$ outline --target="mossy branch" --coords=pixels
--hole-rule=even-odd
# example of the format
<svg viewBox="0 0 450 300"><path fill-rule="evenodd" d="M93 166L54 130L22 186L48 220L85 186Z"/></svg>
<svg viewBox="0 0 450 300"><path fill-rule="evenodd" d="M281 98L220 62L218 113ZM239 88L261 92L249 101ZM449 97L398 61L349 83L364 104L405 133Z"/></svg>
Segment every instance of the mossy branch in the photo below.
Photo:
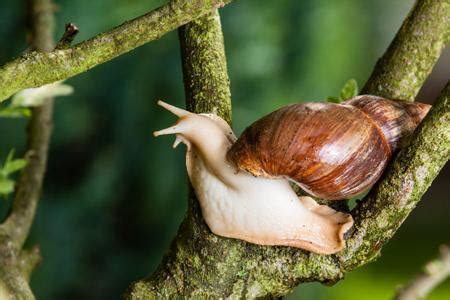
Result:
<svg viewBox="0 0 450 300"><path fill-rule="evenodd" d="M287 247L267 247L250 244L239 240L222 238L212 234L202 219L199 206L191 191L187 216L181 225L177 236L157 271L151 276L132 285L127 293L129 299L187 296L252 298L257 297L272 297L285 295L301 282L317 281L327 283L338 281L348 271L368 262L377 255L383 244L389 240L420 199L448 158L450 145L449 138L449 87L447 87L439 100L412 138L410 146L400 153L388 169L384 178L355 212L356 229L350 237L347 249L336 255L325 256ZM230 109L228 79L222 43L223 39L217 15L211 14L190 23L180 30L187 107L196 112L216 112L229 121ZM438 57L442 45L447 37L441 33L449 28L439 23L437 28L422 20L433 18L437 5L442 9L447 9L443 1L425 1L418 2L397 35L395 45L390 47L385 57L391 56L396 47L404 47L403 42L411 48L417 30L425 26L428 41L433 40L440 50L424 53L408 57L410 63L405 65L395 54L396 59L381 59L366 87L366 92L383 95L392 98L413 98ZM422 66L415 83L411 83L410 65ZM390 73L380 79L374 75ZM390 92L383 92L388 86ZM394 82L407 82L401 85ZM369 86L377 86L375 90Z"/></svg>
<svg viewBox="0 0 450 300"><path fill-rule="evenodd" d="M29 279L34 268L40 261L39 248L34 248L30 250L23 250L22 248L28 235L35 215L37 204L39 199L47 163L48 150L52 128L53 99L45 99L44 105L33 109L31 118L28 124L27 161L28 162L19 179L11 210L5 221L0 226L0 264L2 268L0 275L0 285L4 287L3 293L8 294L13 299L35 299L28 285ZM54 47L52 35L54 27L53 4L51 0L28 0L28 16L32 48L41 51L51 51Z"/></svg>
<svg viewBox="0 0 450 300"><path fill-rule="evenodd" d="M15 93L25 88L36 87L71 77L97 66L146 43L156 39L169 32L209 12L215 8L220 7L232 1L230 0L171 0L170 2L142 16L127 22L107 32L98 35L88 40L66 49L56 49L50 53L35 51L24 55L6 64L0 68L0 102Z"/></svg>
<svg viewBox="0 0 450 300"><path fill-rule="evenodd" d="M379 59L369 79L362 90L362 94L370 94L377 95L392 99L400 99L413 101L443 50L450 40L450 2L447 0L419 0L404 21L400 29L384 55Z"/></svg>
<svg viewBox="0 0 450 300"><path fill-rule="evenodd" d="M188 25L179 28L180 49L181 53L186 104L188 110L198 113L215 113L231 124L231 95L224 47L224 43L219 14L216 11L200 19L187 24Z"/></svg>

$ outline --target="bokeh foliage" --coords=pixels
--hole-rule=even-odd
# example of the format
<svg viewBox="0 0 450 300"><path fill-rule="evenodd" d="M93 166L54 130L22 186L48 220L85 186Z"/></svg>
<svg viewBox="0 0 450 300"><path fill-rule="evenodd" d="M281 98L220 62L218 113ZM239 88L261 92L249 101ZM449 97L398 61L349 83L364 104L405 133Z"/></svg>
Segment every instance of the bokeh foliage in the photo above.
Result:
<svg viewBox="0 0 450 300"><path fill-rule="evenodd" d="M144 276L154 269L174 235L186 209L186 177L184 165L184 150L171 150L172 139L152 139L151 132L173 122L173 118L155 105L158 98L183 107L184 100L179 48L177 34L173 33L66 82L75 88L75 94L56 100L55 128L46 183L30 241L41 245L44 261L34 275L31 285L39 299L117 299L130 282ZM321 100L333 95L338 96L342 86L350 78L355 78L361 85L368 76L376 60L386 48L412 4L412 0L405 1L373 0L368 1L346 0L267 1L245 0L234 3L221 10L233 99L233 123L237 133L253 121L276 108L292 102ZM422 264L436 253L438 244L450 241L448 196L445 191L431 190L377 262L349 274L347 279L330 288L315 284L303 285L296 291L307 299L388 299L394 292L396 287L417 272ZM60 0L58 4L56 39L62 34L64 23L74 22L81 30L77 40L83 40L157 7L164 1L113 0L79 1ZM25 1L3 0L0 6L0 64L26 50ZM16 147L16 155L23 154L26 123L24 119L0 119L0 157L5 157L10 149ZM433 293L431 299L448 299L450 288L448 282ZM5 212L8 202L1 201L0 214Z"/></svg>

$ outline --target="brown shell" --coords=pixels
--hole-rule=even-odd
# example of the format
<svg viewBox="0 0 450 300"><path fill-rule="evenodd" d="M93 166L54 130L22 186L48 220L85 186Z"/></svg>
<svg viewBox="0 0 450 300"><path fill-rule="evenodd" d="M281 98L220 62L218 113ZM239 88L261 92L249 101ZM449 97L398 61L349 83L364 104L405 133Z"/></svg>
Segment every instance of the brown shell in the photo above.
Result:
<svg viewBox="0 0 450 300"><path fill-rule="evenodd" d="M392 100L376 96L366 95L362 95L353 98L343 103L357 107L370 116L382 130L393 152L394 152L399 148L403 138L408 137L415 129L428 112L431 107L431 105L415 102L410 102L398 100Z"/></svg>
<svg viewBox="0 0 450 300"><path fill-rule="evenodd" d="M389 121L379 123L371 118L371 114L375 115L381 111L377 105L371 105L370 101L365 101L371 96L367 96L362 100L361 109L356 107L357 101L340 104L324 103L313 103L295 104L284 107L262 118L247 128L228 152L228 159L236 164L238 168L248 171L256 176L277 177L286 177L298 183L301 188L313 195L328 200L349 198L366 190L379 179L393 151L389 144L396 145L402 134L396 134L394 138L386 139L383 130L389 131L406 128L410 131L411 126L403 126L405 119L397 126L396 120L392 121L390 117L385 118ZM397 109L396 105L389 105L393 108ZM393 130L388 126L396 126ZM393 109L386 109L389 113Z"/></svg>

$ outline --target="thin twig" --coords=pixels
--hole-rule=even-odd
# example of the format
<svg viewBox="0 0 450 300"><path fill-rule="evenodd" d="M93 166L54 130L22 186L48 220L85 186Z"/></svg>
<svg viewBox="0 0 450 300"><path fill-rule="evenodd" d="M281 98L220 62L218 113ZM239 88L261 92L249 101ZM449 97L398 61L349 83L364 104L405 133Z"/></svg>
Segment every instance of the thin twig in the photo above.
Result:
<svg viewBox="0 0 450 300"><path fill-rule="evenodd" d="M450 250L448 246L442 245L440 248L440 253L438 257L432 261L428 262L421 273L419 274L403 287L398 292L395 298L397 300L414 300L425 299L430 292L450 276Z"/></svg>
<svg viewBox="0 0 450 300"><path fill-rule="evenodd" d="M47 163L48 150L52 128L53 99L46 99L45 103L41 106L33 109L31 118L28 125L28 139L26 156L28 163L19 178L11 212L3 225L8 229L12 241L16 244L17 248L21 249L28 235L35 213L40 194ZM53 8L51 0L29 0L29 12L30 16L32 37L31 42L32 47L39 51L50 51L54 47L52 35L54 25Z"/></svg>
<svg viewBox="0 0 450 300"><path fill-rule="evenodd" d="M45 84L69 78L97 66L146 43L159 38L165 34L209 12L215 7L227 4L233 0L171 0L170 2L142 16L127 22L109 31L96 36L65 50L56 50L49 53L37 52L28 53L6 64L0 68L0 102L15 93L26 88L41 86Z"/></svg>
<svg viewBox="0 0 450 300"><path fill-rule="evenodd" d="M61 50L66 49L70 47L74 39L79 32L79 31L78 27L74 24L73 23L69 23L65 25L65 31L63 35L57 44L55 48L56 49Z"/></svg>

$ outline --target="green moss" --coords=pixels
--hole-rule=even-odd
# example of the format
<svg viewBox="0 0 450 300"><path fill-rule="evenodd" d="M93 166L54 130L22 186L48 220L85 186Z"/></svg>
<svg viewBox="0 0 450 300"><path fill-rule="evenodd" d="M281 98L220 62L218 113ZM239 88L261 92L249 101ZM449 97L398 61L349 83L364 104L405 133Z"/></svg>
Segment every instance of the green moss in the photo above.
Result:
<svg viewBox="0 0 450 300"><path fill-rule="evenodd" d="M180 28L179 35L182 55L183 69L187 108L192 111L199 113L214 113L220 116L228 122L231 123L231 98L223 38L219 16L216 12L194 21Z"/></svg>

